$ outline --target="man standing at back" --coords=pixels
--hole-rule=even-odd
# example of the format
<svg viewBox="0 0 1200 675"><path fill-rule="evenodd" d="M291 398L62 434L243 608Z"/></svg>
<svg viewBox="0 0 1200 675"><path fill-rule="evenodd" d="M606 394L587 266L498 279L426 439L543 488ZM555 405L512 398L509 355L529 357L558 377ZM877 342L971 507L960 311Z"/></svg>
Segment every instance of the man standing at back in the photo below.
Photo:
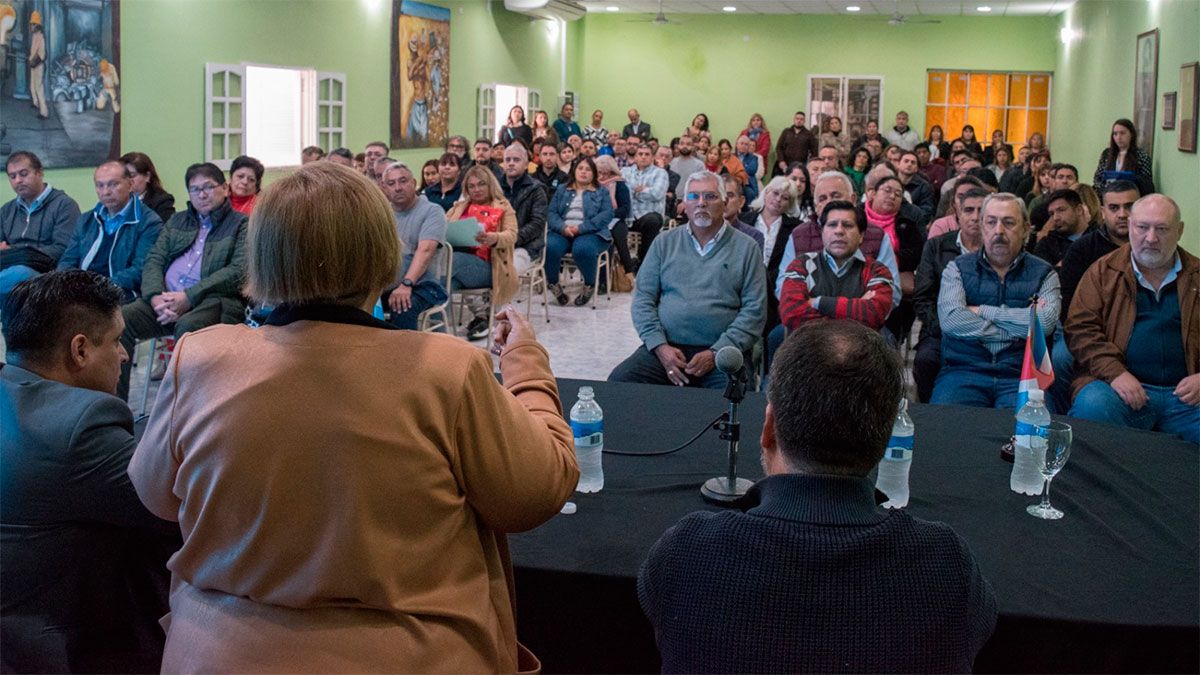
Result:
<svg viewBox="0 0 1200 675"><path fill-rule="evenodd" d="M760 443L765 477L750 490L738 511L694 512L665 533L653 547L637 578L639 601L655 630L664 672L967 672L995 627L995 597L966 544L948 525L917 520L905 511L885 511L876 505L874 487L867 475L881 459L904 390L900 362L879 334L853 321L827 321L810 324L791 334L775 357Z"/></svg>
<svg viewBox="0 0 1200 675"><path fill-rule="evenodd" d="M804 111L797 111L794 115L793 124L781 133L776 146L776 167L773 175L782 175L787 171L787 167L794 162L806 163L810 157L817 157L819 152L818 140L805 126L806 117Z"/></svg>
<svg viewBox="0 0 1200 675"><path fill-rule="evenodd" d="M908 126L909 120L909 114L905 111L899 111L895 117L895 126L884 133L884 137L888 142L890 146L897 146L904 150L909 151L914 150L916 146L921 140L917 132Z"/></svg>

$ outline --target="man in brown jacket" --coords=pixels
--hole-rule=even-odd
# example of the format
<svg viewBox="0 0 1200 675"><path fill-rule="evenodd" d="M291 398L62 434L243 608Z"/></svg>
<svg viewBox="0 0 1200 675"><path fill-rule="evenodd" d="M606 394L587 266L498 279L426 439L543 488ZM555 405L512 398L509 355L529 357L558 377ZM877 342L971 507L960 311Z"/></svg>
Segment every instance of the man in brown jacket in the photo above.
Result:
<svg viewBox="0 0 1200 675"><path fill-rule="evenodd" d="M806 117L804 111L797 111L794 116L793 125L782 132L776 146L776 168L773 175L782 175L786 172L789 165L794 162L806 163L810 157L818 157L818 140L805 126Z"/></svg>
<svg viewBox="0 0 1200 675"><path fill-rule="evenodd" d="M1065 325L1068 345L1076 360L1075 398L1070 416L1175 434L1192 443L1200 443L1200 260L1177 246L1184 226L1177 203L1165 195L1154 194L1137 200L1130 216L1129 243L1091 265L1079 285Z"/></svg>

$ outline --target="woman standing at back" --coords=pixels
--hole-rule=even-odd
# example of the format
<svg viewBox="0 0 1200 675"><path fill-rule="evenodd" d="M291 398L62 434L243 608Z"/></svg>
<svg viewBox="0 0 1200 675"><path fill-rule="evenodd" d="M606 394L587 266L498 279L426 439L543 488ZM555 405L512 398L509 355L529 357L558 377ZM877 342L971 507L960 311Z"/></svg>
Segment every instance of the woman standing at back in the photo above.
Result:
<svg viewBox="0 0 1200 675"><path fill-rule="evenodd" d="M282 178L263 194L249 222L246 293L276 307L262 328L222 324L180 338L147 429L130 463L129 475L143 503L159 517L179 521L184 545L171 560L172 587L163 672L509 672L537 665L531 654L520 662L504 534L533 528L556 514L577 483L578 472L547 355L517 311L505 308L493 336L505 386L496 382L488 353L449 336L398 330L372 317L369 309L399 268L399 249L391 207L375 184L345 167L318 161Z"/></svg>
<svg viewBox="0 0 1200 675"><path fill-rule="evenodd" d="M1100 191L1108 182L1119 180L1127 180L1136 184L1141 194L1146 195L1154 192L1153 173L1150 157L1138 147L1136 128L1132 121L1123 118L1117 120L1112 127L1109 146L1102 151L1094 177L1094 187Z"/></svg>

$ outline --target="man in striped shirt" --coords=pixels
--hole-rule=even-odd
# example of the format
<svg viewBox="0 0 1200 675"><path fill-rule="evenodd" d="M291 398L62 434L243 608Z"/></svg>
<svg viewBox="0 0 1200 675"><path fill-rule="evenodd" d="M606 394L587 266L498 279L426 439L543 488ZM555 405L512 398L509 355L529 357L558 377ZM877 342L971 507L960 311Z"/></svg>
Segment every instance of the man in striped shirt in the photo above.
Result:
<svg viewBox="0 0 1200 675"><path fill-rule="evenodd" d="M949 262L943 272L938 300L938 318L942 333L942 368L935 383L931 403L1012 409L1015 405L1026 337L1030 326L1030 307L1036 297L1038 318L1049 341L1059 317L1060 287L1058 276L1050 264L1022 249L1031 229L1023 202L1011 193L990 194L983 202L981 219L983 247Z"/></svg>
<svg viewBox="0 0 1200 675"><path fill-rule="evenodd" d="M892 297L895 290L894 279L885 265L863 254L860 248L867 225L865 214L849 201L834 201L827 204L821 214L820 221L823 249L799 255L789 265L784 275L780 300L780 314L783 324L791 331L810 321L822 319L850 319L877 330L883 326L892 307Z"/></svg>

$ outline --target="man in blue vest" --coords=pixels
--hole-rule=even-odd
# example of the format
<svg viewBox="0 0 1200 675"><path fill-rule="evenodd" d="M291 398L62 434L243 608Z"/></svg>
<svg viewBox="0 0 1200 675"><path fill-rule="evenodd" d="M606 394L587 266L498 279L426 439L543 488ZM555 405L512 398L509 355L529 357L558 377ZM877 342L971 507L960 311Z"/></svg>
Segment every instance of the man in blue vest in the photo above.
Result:
<svg viewBox="0 0 1200 675"><path fill-rule="evenodd" d="M1031 227L1022 200L1009 192L989 195L983 202L981 221L983 245L979 251L965 254L948 263L943 274L938 300L938 317L943 334L941 367L930 402L937 404L959 404L979 407L1014 408L1016 401L1018 383L1030 321L1030 306L1036 297L1038 319L1049 340L1058 319L1060 302L1059 278L1051 265L1023 250Z"/></svg>

